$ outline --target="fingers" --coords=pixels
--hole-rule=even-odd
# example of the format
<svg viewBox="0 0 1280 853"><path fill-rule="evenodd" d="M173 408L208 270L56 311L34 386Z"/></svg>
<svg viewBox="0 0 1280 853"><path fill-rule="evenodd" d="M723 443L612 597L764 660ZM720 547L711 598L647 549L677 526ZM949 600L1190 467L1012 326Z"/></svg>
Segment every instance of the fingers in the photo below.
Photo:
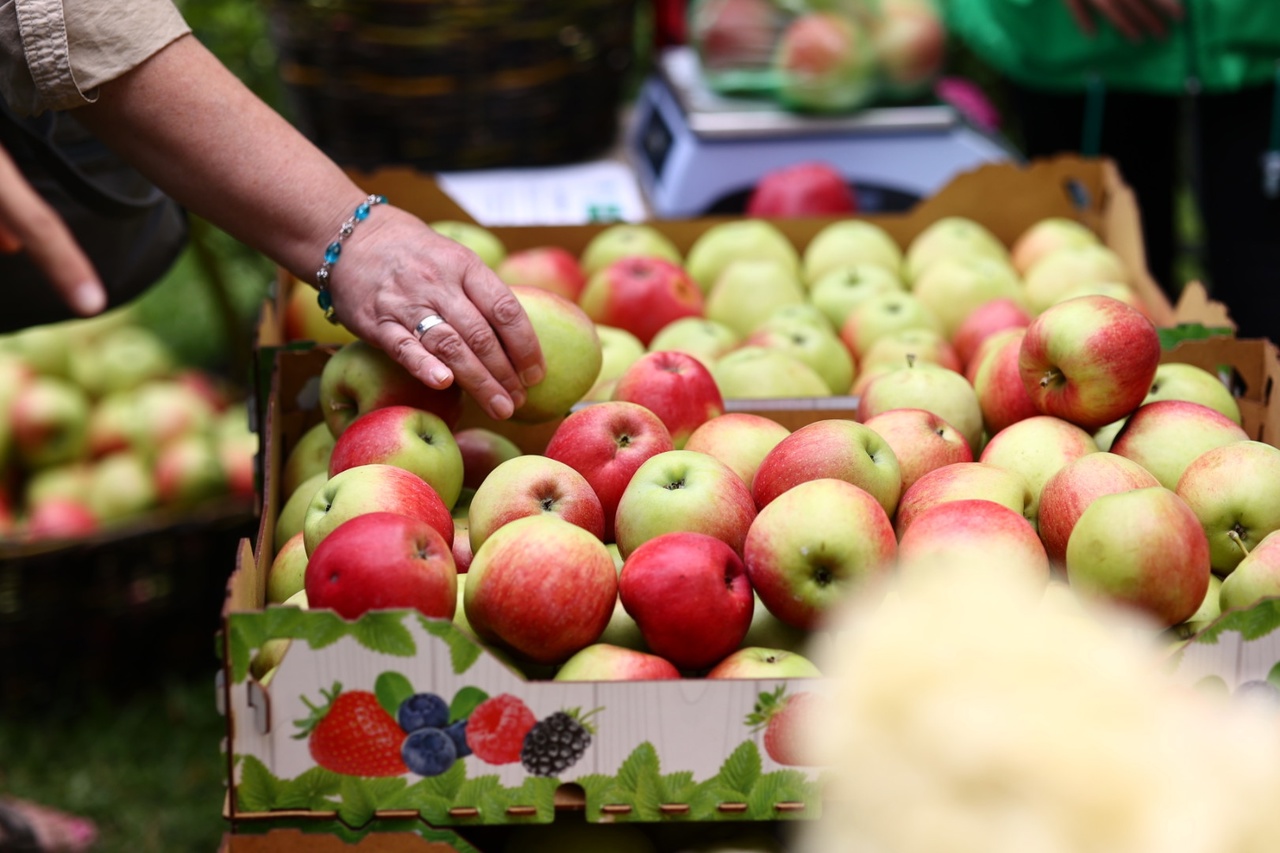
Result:
<svg viewBox="0 0 1280 853"><path fill-rule="evenodd" d="M27 183L6 151L0 147L0 250L11 253L21 249L26 251L32 261L44 274L66 303L78 313L86 316L98 313L106 307L106 293L92 265L61 218Z"/></svg>
<svg viewBox="0 0 1280 853"><path fill-rule="evenodd" d="M421 337L421 346L452 372L461 386L493 417L504 419L525 402L526 392L499 340L476 305L464 299L452 299L437 312L427 311L417 318L438 312L445 321L430 328Z"/></svg>
<svg viewBox="0 0 1280 853"><path fill-rule="evenodd" d="M478 269L473 268L464 284L472 303L481 313L488 328L496 334L505 358L515 371L520 385L526 387L538 384L545 375L545 363L536 333L523 307L512 291L487 267L480 265Z"/></svg>

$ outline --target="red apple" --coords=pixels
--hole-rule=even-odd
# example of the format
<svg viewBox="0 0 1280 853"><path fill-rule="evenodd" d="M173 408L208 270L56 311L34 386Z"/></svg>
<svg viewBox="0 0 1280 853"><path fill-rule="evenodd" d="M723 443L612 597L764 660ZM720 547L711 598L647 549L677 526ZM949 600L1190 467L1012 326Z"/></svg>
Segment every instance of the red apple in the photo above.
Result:
<svg viewBox="0 0 1280 853"><path fill-rule="evenodd" d="M1135 461L1151 472L1162 485L1169 489L1175 489L1182 474L1195 459L1208 450L1250 438L1244 429L1226 416L1208 406L1184 400L1158 400L1141 406L1129 416L1111 444L1111 452Z"/></svg>
<svg viewBox="0 0 1280 853"><path fill-rule="evenodd" d="M641 356L623 372L613 390L612 398L644 406L658 416L667 428L677 449L682 448L694 430L711 419L724 413L724 401L717 385L709 370L694 356L675 350L650 352Z"/></svg>
<svg viewBox="0 0 1280 853"><path fill-rule="evenodd" d="M901 492L905 491L927 472L952 463L973 461L973 453L966 439L942 418L931 412L916 408L900 408L887 410L864 421L864 425L872 429L884 438L898 460L901 476Z"/></svg>
<svg viewBox="0 0 1280 853"><path fill-rule="evenodd" d="M22 529L27 538L34 540L72 539L89 535L99 530L100 526L96 517L82 501L71 498L51 498L42 502L34 508L23 524Z"/></svg>
<svg viewBox="0 0 1280 853"><path fill-rule="evenodd" d="M917 514L899 541L898 556L903 593L909 594L913 584L928 581L939 573L972 567L1007 585L1020 584L1041 595L1050 577L1050 564L1045 548L1031 523L1020 513L993 501L982 499L969 499L939 503Z"/></svg>
<svg viewBox="0 0 1280 853"><path fill-rule="evenodd" d="M752 491L757 507L763 509L784 492L804 482L822 478L840 479L864 489L875 497L887 514L892 515L897 505L901 488L901 470L895 454L885 439L866 425L845 419L823 419L797 429L781 441L762 461L753 482Z"/></svg>
<svg viewBox="0 0 1280 853"><path fill-rule="evenodd" d="M454 536L454 523L451 513L437 492L417 475L396 466L381 464L372 464L348 469L327 480L314 494L306 511L303 526L307 553L313 555L317 546L337 526L355 516L371 512L394 512L424 521L440 533L450 547Z"/></svg>
<svg viewBox="0 0 1280 853"><path fill-rule="evenodd" d="M468 573L474 554L470 544L469 530L460 530L455 525L455 534L452 546L452 551L457 571L461 574Z"/></svg>
<svg viewBox="0 0 1280 853"><path fill-rule="evenodd" d="M25 469L34 470L86 458L88 454L88 428L91 406L87 393L67 380L43 374L26 381L13 398L8 414L12 427L13 449L17 459Z"/></svg>
<svg viewBox="0 0 1280 853"><path fill-rule="evenodd" d="M156 494L161 504L190 507L227 492L226 474L215 443L208 435L193 434L179 437L167 443L158 450L154 464Z"/></svg>
<svg viewBox="0 0 1280 853"><path fill-rule="evenodd" d="M628 330L647 346L657 332L670 323L680 318L702 316L704 295L698 285L679 264L654 256L635 256L618 259L591 276L580 297L579 304L594 322Z"/></svg>
<svg viewBox="0 0 1280 853"><path fill-rule="evenodd" d="M819 112L846 112L860 105L873 91L877 64L874 47L858 20L842 13L824 10L800 13L787 26L779 40L775 54L774 65L780 76L778 96L784 104L794 109Z"/></svg>
<svg viewBox="0 0 1280 853"><path fill-rule="evenodd" d="M773 218L850 215L857 211L857 197L848 179L829 162L816 161L798 163L768 171L758 179L747 201L745 212L747 216Z"/></svg>
<svg viewBox="0 0 1280 853"><path fill-rule="evenodd" d="M337 526L309 555L305 577L305 588L309 610L330 608L346 619L355 619L369 610L412 608L431 618L452 619L457 605L457 573L449 546L435 529L425 521L390 512L371 512L350 519Z"/></svg>
<svg viewBox="0 0 1280 853"><path fill-rule="evenodd" d="M576 256L562 246L546 245L510 252L495 268L495 273L508 285L534 287L550 291L576 303L585 284L586 279Z"/></svg>
<svg viewBox="0 0 1280 853"><path fill-rule="evenodd" d="M966 375L976 392L986 432L992 436L1017 422L1041 413L1023 380L1020 365L1021 349L1025 331L1019 327L994 333L984 340L969 363Z"/></svg>
<svg viewBox="0 0 1280 853"><path fill-rule="evenodd" d="M368 411L353 419L336 440L330 456L328 470L330 477L354 467L375 464L393 465L414 473L434 489L450 510L457 503L463 485L463 459L449 428L442 419L428 411L400 405L392 405Z"/></svg>
<svg viewBox="0 0 1280 853"><path fill-rule="evenodd" d="M614 519L619 501L632 476L644 461L657 454L674 449L673 439L657 415L640 405L621 401L611 401L588 406L573 412L557 426L544 451L544 455L566 464L584 476L600 499L605 519L605 542L614 540Z"/></svg>
<svg viewBox="0 0 1280 853"><path fill-rule="evenodd" d="M1071 532L1080 516L1092 501L1103 495L1160 485L1155 477L1138 463L1110 452L1098 452L1084 455L1065 464L1045 483L1040 496L1038 519L1038 530L1051 562L1056 566L1064 566L1066 549Z"/></svg>
<svg viewBox="0 0 1280 853"><path fill-rule="evenodd" d="M530 454L516 457L501 464L489 475L473 495L468 510L468 536L473 555L494 531L516 519L537 514L554 514L602 539L604 532L604 513L599 499L585 477L565 463L543 456Z"/></svg>
<svg viewBox="0 0 1280 853"><path fill-rule="evenodd" d="M782 25L782 16L770 0L705 0L692 5L689 10L688 29L690 42L696 46L700 63L708 72L749 70L767 68Z"/></svg>
<svg viewBox="0 0 1280 853"><path fill-rule="evenodd" d="M1161 343L1155 327L1147 317L1130 306L1111 297L1098 295L1077 297L1054 305L1039 315L1027 329L1021 348L1019 365L1025 387L1040 413L1058 416L1092 432L1133 412L1147 395L1161 358Z"/></svg>
<svg viewBox="0 0 1280 853"><path fill-rule="evenodd" d="M463 489L477 489L483 481L499 464L521 455L522 451L511 439L492 430L481 427L471 427L454 432L453 437L461 455L463 464Z"/></svg>
<svg viewBox="0 0 1280 853"><path fill-rule="evenodd" d="M1024 516L1028 514L1032 499L1030 486L1022 475L983 462L962 462L940 467L924 474L903 494L895 518L895 528L899 537L903 536L918 515L938 504L956 500L984 499L996 502Z"/></svg>
<svg viewBox="0 0 1280 853"><path fill-rule="evenodd" d="M660 656L637 650L604 643L596 643L579 651L561 665L554 677L554 681L632 681L678 679L682 676L679 671L671 662Z"/></svg>
<svg viewBox="0 0 1280 853"><path fill-rule="evenodd" d="M739 554L720 539L696 532L671 532L647 540L626 558L619 580L619 591L624 608L635 621L651 651L685 670L700 670L712 666L738 648L750 625L754 604L752 589Z"/></svg>
<svg viewBox="0 0 1280 853"><path fill-rule="evenodd" d="M764 416L745 412L730 412L708 420L690 435L684 449L706 453L715 457L732 469L749 488L761 461L791 431L778 422Z"/></svg>
<svg viewBox="0 0 1280 853"><path fill-rule="evenodd" d="M1026 329L1034 319L1021 303L1011 298L998 298L990 301L968 313L953 335L951 342L962 364L966 366L970 363L982 341L995 332L1013 328Z"/></svg>
<svg viewBox="0 0 1280 853"><path fill-rule="evenodd" d="M318 306L316 290L295 279L290 286L282 319L285 341L289 342L310 340L318 344L343 345L354 341L358 338L344 326L330 322L325 316L324 310Z"/></svg>
<svg viewBox="0 0 1280 853"><path fill-rule="evenodd" d="M422 382L385 352L364 341L355 341L345 345L332 355L322 368L319 393L322 416L335 439L359 416L375 409L398 405L428 411L439 417L450 430L456 426L463 410L461 386L455 383L442 390L433 389Z"/></svg>
<svg viewBox="0 0 1280 853"><path fill-rule="evenodd" d="M549 513L520 518L496 530L474 555L465 585L464 603L466 618L480 640L505 647L534 663L556 664L598 641L612 615L617 597L618 574L606 545L590 533Z"/></svg>
<svg viewBox="0 0 1280 853"><path fill-rule="evenodd" d="M880 7L880 15L873 28L873 38L884 83L891 93L902 96L918 94L927 88L942 69L945 58L947 32L941 17L931 3L914 0L885 0Z"/></svg>

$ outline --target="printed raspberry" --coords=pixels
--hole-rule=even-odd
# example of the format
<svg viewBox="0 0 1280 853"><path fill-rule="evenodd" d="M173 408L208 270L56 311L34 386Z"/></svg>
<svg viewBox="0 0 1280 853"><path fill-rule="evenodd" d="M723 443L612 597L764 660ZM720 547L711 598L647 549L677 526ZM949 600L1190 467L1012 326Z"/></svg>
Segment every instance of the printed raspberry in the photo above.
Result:
<svg viewBox="0 0 1280 853"><path fill-rule="evenodd" d="M522 744L526 735L538 722L532 712L518 697L508 694L501 694L485 700L476 706L469 717L465 732L466 743L472 752L484 762L495 765L513 763L520 760Z"/></svg>
<svg viewBox="0 0 1280 853"><path fill-rule="evenodd" d="M595 710L584 716L579 716L580 708L557 712L535 725L525 737L520 759L523 766L530 774L541 776L555 776L574 764L581 758L592 741L592 730L586 720Z"/></svg>

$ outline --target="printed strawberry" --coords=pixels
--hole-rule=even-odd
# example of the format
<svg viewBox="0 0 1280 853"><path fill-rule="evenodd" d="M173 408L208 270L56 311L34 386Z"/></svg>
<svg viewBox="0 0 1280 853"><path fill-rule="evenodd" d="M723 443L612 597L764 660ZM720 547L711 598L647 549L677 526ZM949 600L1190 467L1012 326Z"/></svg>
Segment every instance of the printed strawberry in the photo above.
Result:
<svg viewBox="0 0 1280 853"><path fill-rule="evenodd" d="M506 764L520 761L524 737L538 723L533 713L518 697L509 694L501 694L485 700L475 707L468 719L465 734L466 744L477 757L489 764Z"/></svg>
<svg viewBox="0 0 1280 853"><path fill-rule="evenodd" d="M381 707L374 693L367 691L350 691L343 693L341 683L335 683L332 691L321 691L326 701L322 707L317 707L304 697L303 701L312 712L307 719L294 722L300 730L295 739L309 738L309 750L314 761L321 767L340 774L365 777L398 776L409 772L400 753L405 735L397 721Z"/></svg>
<svg viewBox="0 0 1280 853"><path fill-rule="evenodd" d="M764 745L766 753L778 764L792 766L814 765L818 762L805 760L805 731L810 728L815 706L822 700L817 694L806 692L785 696L785 686L779 686L774 692L760 694L752 712L746 716L746 723L754 733L764 729Z"/></svg>

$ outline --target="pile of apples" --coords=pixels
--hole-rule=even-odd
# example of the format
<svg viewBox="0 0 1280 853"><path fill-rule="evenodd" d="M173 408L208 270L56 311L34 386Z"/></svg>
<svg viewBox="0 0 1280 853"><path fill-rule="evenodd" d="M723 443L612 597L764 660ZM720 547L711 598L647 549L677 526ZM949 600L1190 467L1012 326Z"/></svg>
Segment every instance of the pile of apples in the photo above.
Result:
<svg viewBox="0 0 1280 853"><path fill-rule="evenodd" d="M99 317L35 327L0 337L0 537L0 541L27 542L74 539L131 524L165 508L185 510L212 499L234 494L250 502L256 493L255 464L258 442L243 402L217 375L180 364L168 346L150 330L133 323L127 311L118 310Z"/></svg>

